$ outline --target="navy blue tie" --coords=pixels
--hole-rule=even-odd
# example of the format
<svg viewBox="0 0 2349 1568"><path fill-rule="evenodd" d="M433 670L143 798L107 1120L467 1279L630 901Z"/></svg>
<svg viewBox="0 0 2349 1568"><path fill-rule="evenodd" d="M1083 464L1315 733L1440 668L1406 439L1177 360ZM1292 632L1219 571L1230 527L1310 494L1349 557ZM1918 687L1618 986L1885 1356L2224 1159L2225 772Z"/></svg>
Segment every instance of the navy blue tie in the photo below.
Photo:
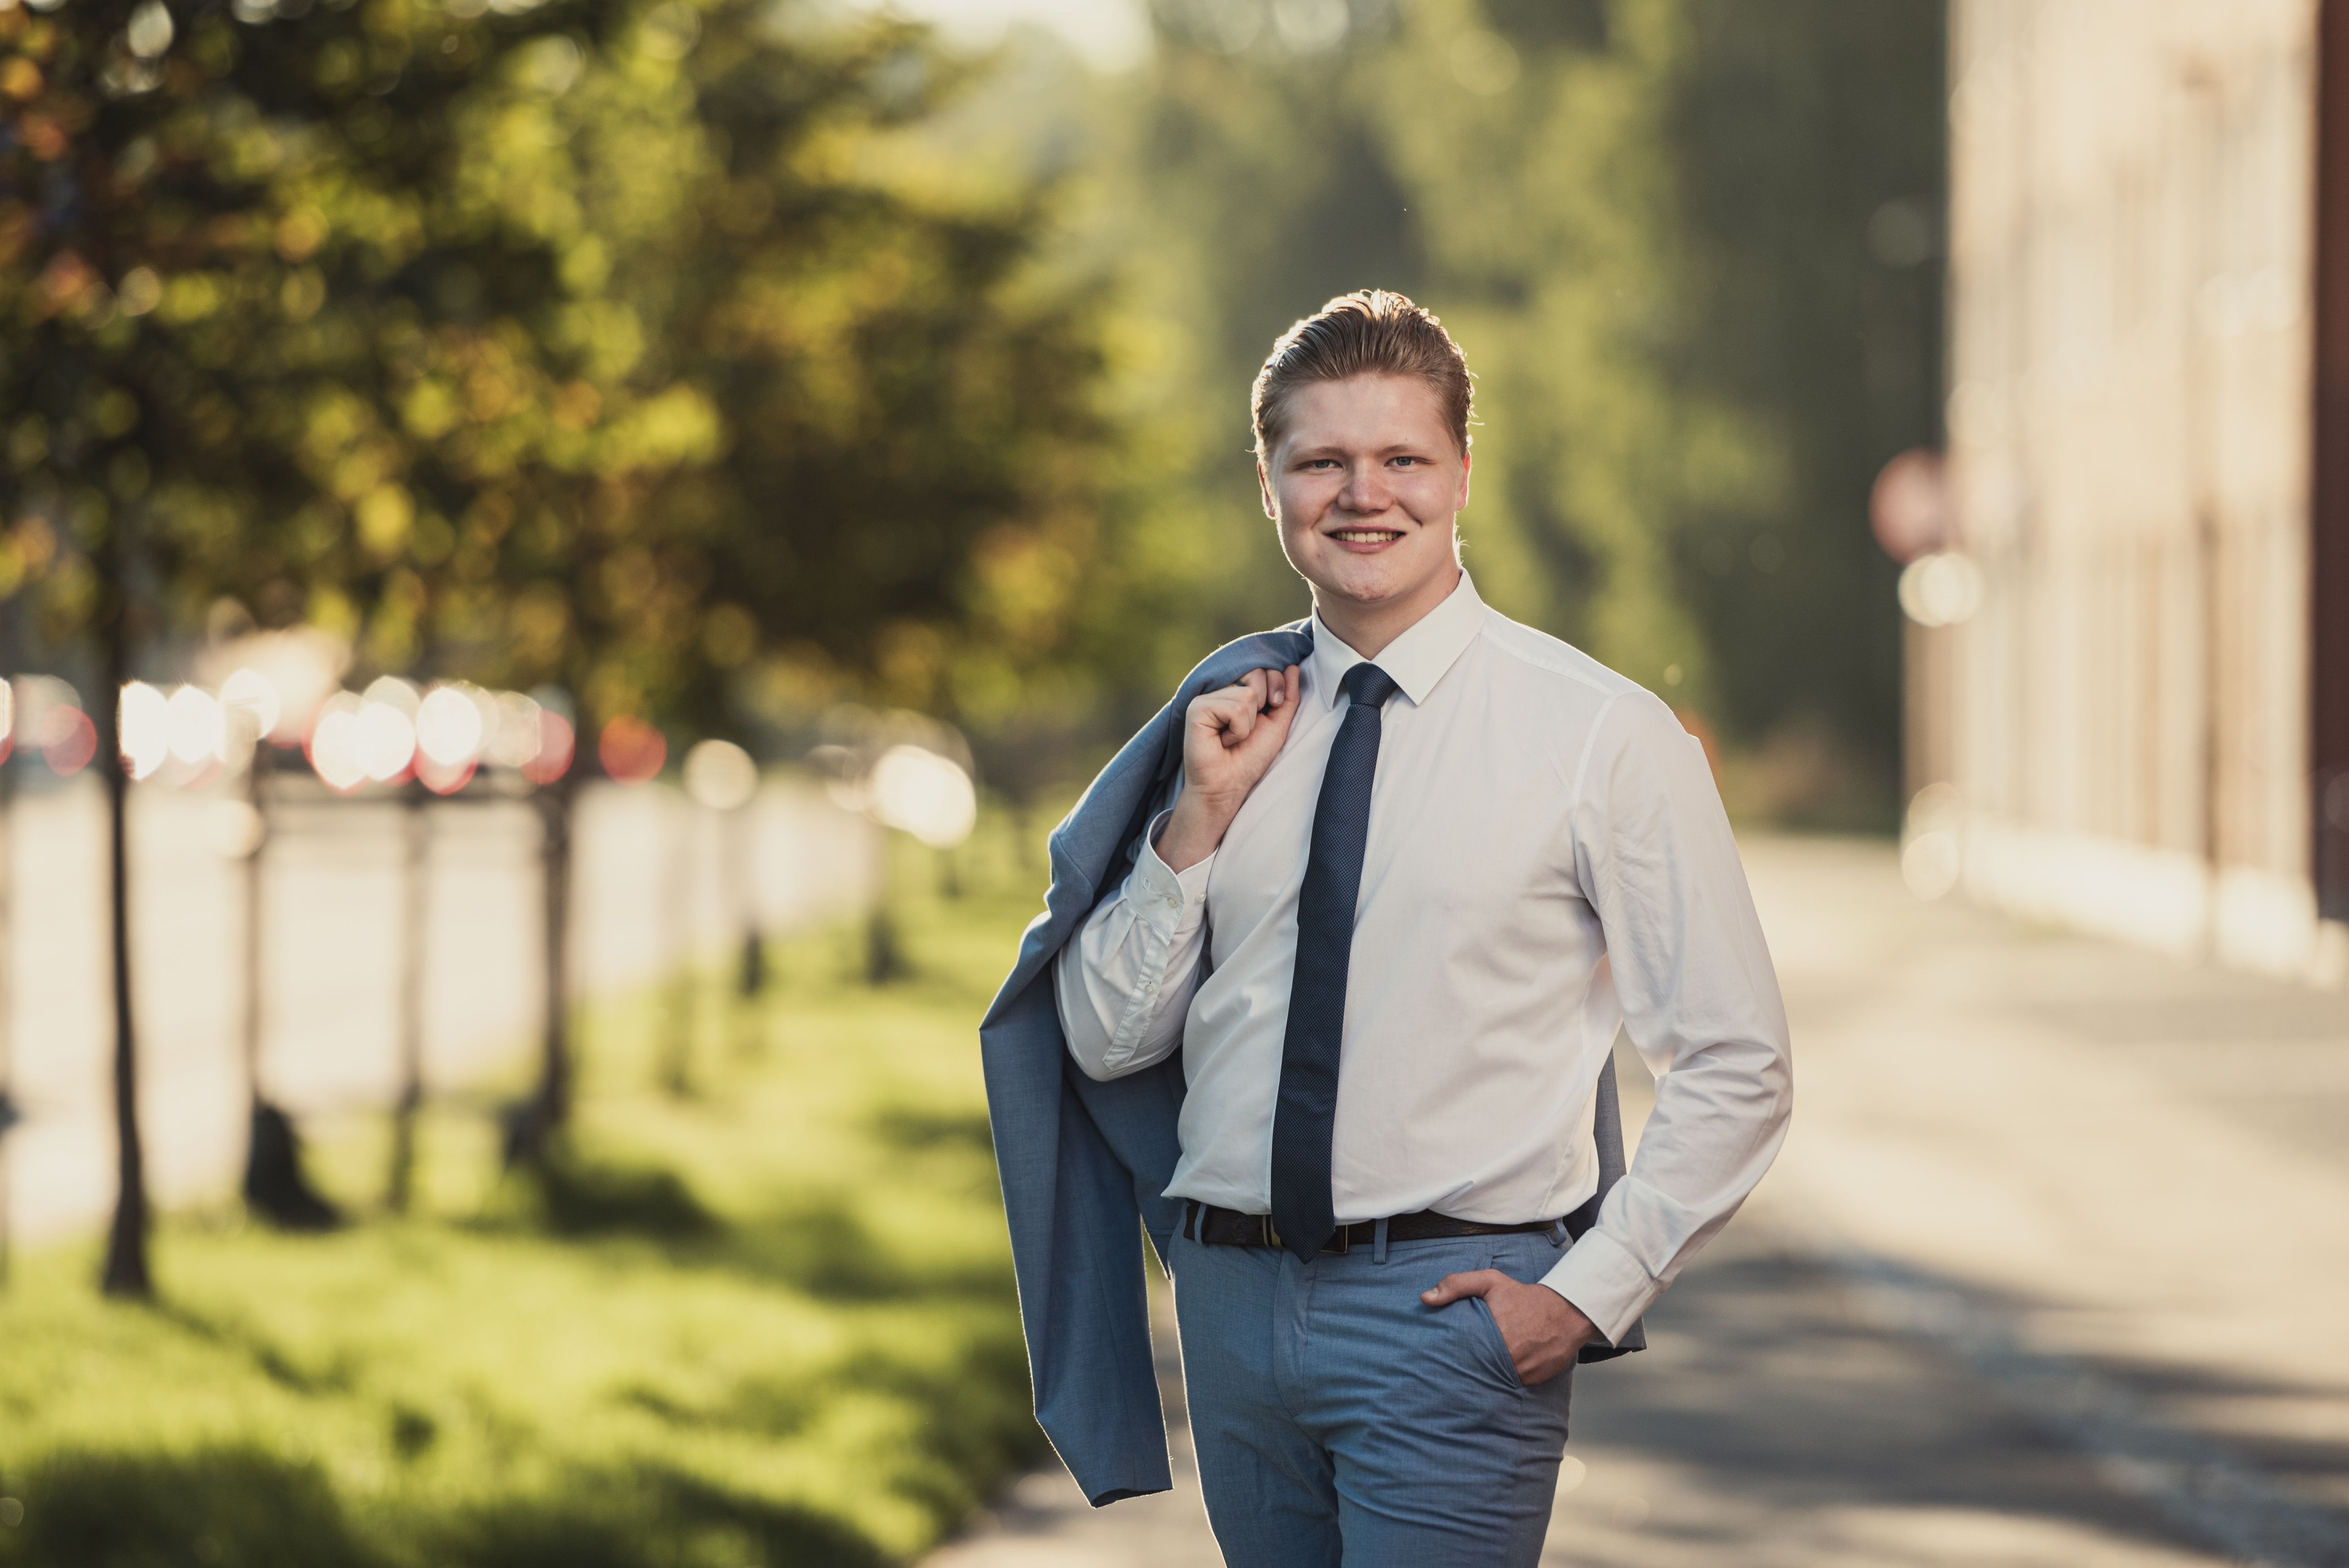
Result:
<svg viewBox="0 0 2349 1568"><path fill-rule="evenodd" d="M1340 685L1350 701L1329 755L1311 829L1309 860L1299 896L1298 939L1273 1137L1270 1198L1271 1216L1280 1242L1302 1262L1316 1255L1335 1232L1331 1175L1333 1122L1348 975L1383 706L1399 690L1393 679L1374 665L1361 662L1347 671Z"/></svg>

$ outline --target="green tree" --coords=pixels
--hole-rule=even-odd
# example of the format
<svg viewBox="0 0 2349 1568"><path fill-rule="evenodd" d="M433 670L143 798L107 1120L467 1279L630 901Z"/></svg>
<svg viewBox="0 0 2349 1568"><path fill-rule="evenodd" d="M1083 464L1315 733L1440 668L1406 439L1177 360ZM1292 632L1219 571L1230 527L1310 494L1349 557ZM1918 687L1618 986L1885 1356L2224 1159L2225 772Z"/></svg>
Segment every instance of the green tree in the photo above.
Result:
<svg viewBox="0 0 2349 1568"><path fill-rule="evenodd" d="M54 638L91 634L100 648L99 757L109 805L119 1197L103 1279L111 1293L150 1294L128 933L125 798L114 702L144 638L233 592L276 623L308 617L366 634L379 656L417 594L398 557L417 521L398 370L435 320L466 315L460 264L433 246L439 194L459 163L466 87L551 21L379 1L187 5L99 3L0 12L7 133L0 153L0 295L12 308L0 342L0 420L10 458L0 494L10 524L0 586L36 593ZM545 276L546 259L480 225L461 237L485 268Z"/></svg>
<svg viewBox="0 0 2349 1568"><path fill-rule="evenodd" d="M0 418L8 428L9 578L37 565L53 631L93 634L99 646L98 762L107 790L119 1197L102 1279L109 1294L150 1295L128 927L125 799L114 696L129 676L144 603L133 587L177 540L163 519L190 519L199 535L243 516L277 475L240 436L210 371L219 368L203 327L182 332L185 322L213 316L232 334L261 309L278 314L250 262L271 249L265 174L233 133L260 120L253 102L220 84L233 72L241 44L219 14L183 29L161 3L0 12L7 123L0 223L0 295L14 310L0 363Z"/></svg>
<svg viewBox="0 0 2349 1568"><path fill-rule="evenodd" d="M444 211L451 234L473 224L550 262L543 275L471 268L471 319L439 321L393 376L409 459L389 563L354 604L363 647L388 668L426 648L436 669L506 686L557 685L575 694L583 756L610 721L647 719L688 735L806 722L826 698L851 694L934 708L986 698L1051 643L1088 533L1099 357L1092 298L1039 284L1029 263L1043 213L1032 191L978 203L926 183L892 154L892 138L932 113L962 76L920 31L891 22L816 30L781 28L767 6L664 1L582 13L595 25L538 38L471 99ZM514 1127L517 1152L533 1150L565 1116L572 1074L560 969L574 774L543 794L549 850L550 999L540 1088Z"/></svg>

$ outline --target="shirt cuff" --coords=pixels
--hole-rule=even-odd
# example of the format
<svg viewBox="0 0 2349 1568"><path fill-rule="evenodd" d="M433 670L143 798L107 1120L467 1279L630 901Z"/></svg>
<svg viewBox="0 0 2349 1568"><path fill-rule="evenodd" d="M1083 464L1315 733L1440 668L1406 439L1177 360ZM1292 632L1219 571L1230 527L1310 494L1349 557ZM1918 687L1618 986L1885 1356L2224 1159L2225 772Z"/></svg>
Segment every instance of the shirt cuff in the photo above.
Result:
<svg viewBox="0 0 2349 1568"><path fill-rule="evenodd" d="M1540 1283L1557 1293L1588 1317L1609 1345L1617 1344L1662 1292L1663 1285L1651 1278L1630 1252L1596 1227L1583 1234Z"/></svg>
<svg viewBox="0 0 2349 1568"><path fill-rule="evenodd" d="M1171 935L1185 934L1204 921L1207 882L1215 856L1211 854L1179 873L1171 869L1157 853L1154 841L1169 812L1162 812L1148 827L1127 894L1138 917Z"/></svg>

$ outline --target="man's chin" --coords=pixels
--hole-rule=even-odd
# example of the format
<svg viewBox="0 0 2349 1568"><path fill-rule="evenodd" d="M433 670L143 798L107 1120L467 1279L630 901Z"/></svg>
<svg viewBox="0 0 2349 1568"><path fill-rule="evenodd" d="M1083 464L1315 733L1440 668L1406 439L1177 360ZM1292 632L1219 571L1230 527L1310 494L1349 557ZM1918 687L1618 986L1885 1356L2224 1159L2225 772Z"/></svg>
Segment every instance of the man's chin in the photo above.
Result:
<svg viewBox="0 0 2349 1568"><path fill-rule="evenodd" d="M1406 571L1400 562L1392 566L1376 557L1355 557L1339 564L1340 568L1314 578L1318 590L1366 608L1380 606L1414 595L1442 575L1441 572Z"/></svg>

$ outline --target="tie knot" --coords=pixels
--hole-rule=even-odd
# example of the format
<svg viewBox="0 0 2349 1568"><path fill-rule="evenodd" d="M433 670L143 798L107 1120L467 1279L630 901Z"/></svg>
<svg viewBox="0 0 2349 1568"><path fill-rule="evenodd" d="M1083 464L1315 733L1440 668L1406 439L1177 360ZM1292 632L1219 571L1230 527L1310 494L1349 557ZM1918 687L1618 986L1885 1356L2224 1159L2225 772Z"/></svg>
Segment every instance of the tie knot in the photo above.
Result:
<svg viewBox="0 0 2349 1568"><path fill-rule="evenodd" d="M1350 668L1341 678L1340 686L1353 705L1380 708L1400 689L1392 677L1374 664L1361 662Z"/></svg>

